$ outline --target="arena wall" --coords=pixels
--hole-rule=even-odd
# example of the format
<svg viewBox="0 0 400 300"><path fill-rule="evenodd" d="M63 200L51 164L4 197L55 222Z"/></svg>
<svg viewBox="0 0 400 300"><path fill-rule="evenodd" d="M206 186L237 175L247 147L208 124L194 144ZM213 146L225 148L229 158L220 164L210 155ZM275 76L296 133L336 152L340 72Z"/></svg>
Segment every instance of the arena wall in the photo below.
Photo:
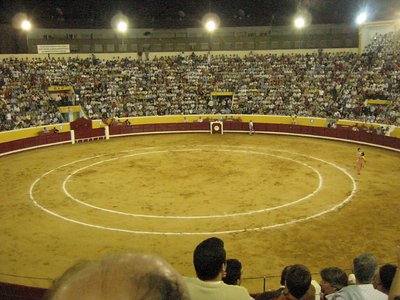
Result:
<svg viewBox="0 0 400 300"><path fill-rule="evenodd" d="M256 123L283 124L294 124L302 126L323 127L327 127L327 120L324 118L319 118L299 117L293 118L289 116L257 115L225 115L222 117L227 118L231 117L238 118L243 122L248 122L251 120ZM201 116L204 119L220 119L222 115L177 115L175 116L152 116L128 118L119 118L121 122L128 120L132 124L138 125L147 124L179 123L184 122L197 122ZM340 120L338 124L351 127L357 124L360 126L365 123L349 120ZM92 120L93 128L105 127L102 120ZM390 136L400 138L400 128L396 127L392 131ZM383 124L368 124L364 124L368 126L372 125L376 128L382 126L388 126ZM1 141L1 132L0 134L0 143Z"/></svg>
<svg viewBox="0 0 400 300"><path fill-rule="evenodd" d="M56 127L59 131L59 133L65 132L69 132L70 130L70 124L68 123L64 123L60 124L55 124L48 126L33 127L29 128L7 131L0 132L0 143L2 143L29 138L37 136L41 133L42 133L44 128L53 129L51 128Z"/></svg>
<svg viewBox="0 0 400 300"><path fill-rule="evenodd" d="M320 118L313 118L281 116L247 115L232 115L228 116L214 115L193 115L185 116L160 116L128 118L130 125L123 124L127 117L114 121L110 128L110 137L115 137L142 134L175 133L202 132L209 132L210 125L209 120L224 120L224 132L248 132L248 123L251 119L255 125L255 132L271 134L289 134L312 137L333 139L380 146L385 148L400 149L400 128L395 128L390 136L378 135L361 130L353 131L351 127L355 124L378 127L383 125L379 124L367 124L348 121L344 121L338 128L328 128L326 119ZM70 124L58 124L53 126L61 129L58 133L50 132L43 134L43 127L23 129L12 131L0 132L0 153L6 154L55 144L72 143ZM86 129L75 133L78 140L83 141L96 140L100 138L105 138L105 120L93 120L91 129Z"/></svg>
<svg viewBox="0 0 400 300"><path fill-rule="evenodd" d="M125 121L127 118L131 124L134 124L138 125L147 124L178 123L183 122L197 122L200 118L205 119L215 119L236 118L240 118L241 121L247 123L251 120L258 123L285 124L290 124L293 122L293 118L288 116L259 115L211 115L187 115L165 116L148 116L144 117L124 118L119 118L120 121ZM307 126L322 127L327 127L327 122L325 118L318 118L296 117L295 120L297 125ZM93 128L105 127L101 120L95 120L91 122L93 123Z"/></svg>

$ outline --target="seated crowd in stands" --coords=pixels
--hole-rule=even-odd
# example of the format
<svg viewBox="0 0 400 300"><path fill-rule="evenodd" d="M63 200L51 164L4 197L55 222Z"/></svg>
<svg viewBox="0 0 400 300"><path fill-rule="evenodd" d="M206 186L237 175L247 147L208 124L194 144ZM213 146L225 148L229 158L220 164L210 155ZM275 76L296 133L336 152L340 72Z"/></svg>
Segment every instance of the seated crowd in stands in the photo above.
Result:
<svg viewBox="0 0 400 300"><path fill-rule="evenodd" d="M196 55L161 57L150 60L115 58L111 60L100 60L94 57L85 59L73 58L51 58L29 60L13 58L5 59L0 62L0 131L59 123L63 121L57 107L65 104L65 99L51 97L46 91L49 86L72 86L74 90L74 103L81 106L90 119L163 115L202 114L241 114L290 115L354 120L400 125L400 57L393 54L393 34L377 36L361 56L351 53L326 53L322 51L311 54L271 55L250 54L242 58L236 55ZM227 91L236 93L234 98L227 97L219 99L209 97L212 91ZM367 99L391 100L389 105L365 105Z"/></svg>
<svg viewBox="0 0 400 300"><path fill-rule="evenodd" d="M212 236L198 244L193 253L193 261L196 277L182 277L173 267L160 257L148 254L122 254L110 256L94 262L80 263L67 270L48 292L44 299L53 300L86 299L155 300L254 300L315 300L321 289L320 300L400 300L400 276L396 266L388 264L383 266L379 269L377 261L372 255L362 254L354 258L353 262L354 282L342 269L335 267L324 268L320 272L320 285L313 280L310 270L304 265L296 264L285 267L281 277L281 286L278 290L265 292L251 296L245 287L240 286L241 271L242 265L236 258L227 260L223 240ZM400 246L396 257L400 264Z"/></svg>

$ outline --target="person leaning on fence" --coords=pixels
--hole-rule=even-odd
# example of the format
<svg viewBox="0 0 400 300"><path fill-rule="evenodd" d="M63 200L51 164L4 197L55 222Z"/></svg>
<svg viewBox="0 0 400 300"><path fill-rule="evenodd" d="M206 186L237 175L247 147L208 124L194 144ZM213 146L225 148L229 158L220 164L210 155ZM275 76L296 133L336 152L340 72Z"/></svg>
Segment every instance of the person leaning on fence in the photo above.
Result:
<svg viewBox="0 0 400 300"><path fill-rule="evenodd" d="M212 237L201 242L195 249L193 255L193 261L197 277L195 278L185 277L191 299L192 300L252 300L247 290L243 287L235 285L228 285L223 282L222 279L226 266L226 252L224 248L224 243L220 238Z"/></svg>
<svg viewBox="0 0 400 300"><path fill-rule="evenodd" d="M104 258L99 261L80 263L67 270L48 292L44 299L49 300L153 300L190 300L186 286L181 276L173 267L160 257L146 254L121 254Z"/></svg>

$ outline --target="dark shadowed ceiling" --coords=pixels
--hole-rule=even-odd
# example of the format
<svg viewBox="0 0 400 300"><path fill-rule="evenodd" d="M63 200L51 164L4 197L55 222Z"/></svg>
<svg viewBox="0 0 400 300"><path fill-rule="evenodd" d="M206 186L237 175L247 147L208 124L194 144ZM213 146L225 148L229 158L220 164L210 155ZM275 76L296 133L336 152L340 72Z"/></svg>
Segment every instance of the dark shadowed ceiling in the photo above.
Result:
<svg viewBox="0 0 400 300"><path fill-rule="evenodd" d="M370 14L370 20L376 20L400 18L400 0L264 0L219 0L213 1L207 0L149 0L145 1L125 0L110 1L102 0L0 0L0 23L11 23L14 16L18 13L26 13L37 27L73 27L108 28L112 17L120 11L129 18L132 27L180 28L201 26L201 19L207 12L217 13L221 20L221 27L238 26L290 25L294 14L300 11L306 12L312 19L312 24L353 23L356 16L362 9L367 9Z"/></svg>

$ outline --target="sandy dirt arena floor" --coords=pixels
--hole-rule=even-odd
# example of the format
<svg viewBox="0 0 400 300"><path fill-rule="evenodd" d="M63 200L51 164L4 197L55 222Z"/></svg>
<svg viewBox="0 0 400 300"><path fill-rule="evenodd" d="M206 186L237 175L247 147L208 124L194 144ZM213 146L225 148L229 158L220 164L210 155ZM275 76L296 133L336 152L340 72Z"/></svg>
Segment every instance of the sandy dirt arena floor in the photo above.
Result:
<svg viewBox="0 0 400 300"><path fill-rule="evenodd" d="M279 286L279 275L285 265L301 263L309 267L317 281L319 269L330 266L337 266L349 270L354 256L367 251L377 256L379 263L395 262L395 246L400 244L400 179L400 153L361 145L368 162L360 177L355 171L356 144L308 138L257 134L253 136L242 134L211 135L205 134L180 134L127 137L109 140L51 147L1 157L0 208L1 217L0 232L0 281L43 287L47 287L70 266L79 260L92 259L115 253L128 252L149 252L161 255L184 275L193 276L192 253L196 245L206 237L217 236L224 239L228 258L240 259L244 267L243 274L245 278L268 276L267 288ZM263 279L247 279L242 283L252 292L262 292Z"/></svg>

